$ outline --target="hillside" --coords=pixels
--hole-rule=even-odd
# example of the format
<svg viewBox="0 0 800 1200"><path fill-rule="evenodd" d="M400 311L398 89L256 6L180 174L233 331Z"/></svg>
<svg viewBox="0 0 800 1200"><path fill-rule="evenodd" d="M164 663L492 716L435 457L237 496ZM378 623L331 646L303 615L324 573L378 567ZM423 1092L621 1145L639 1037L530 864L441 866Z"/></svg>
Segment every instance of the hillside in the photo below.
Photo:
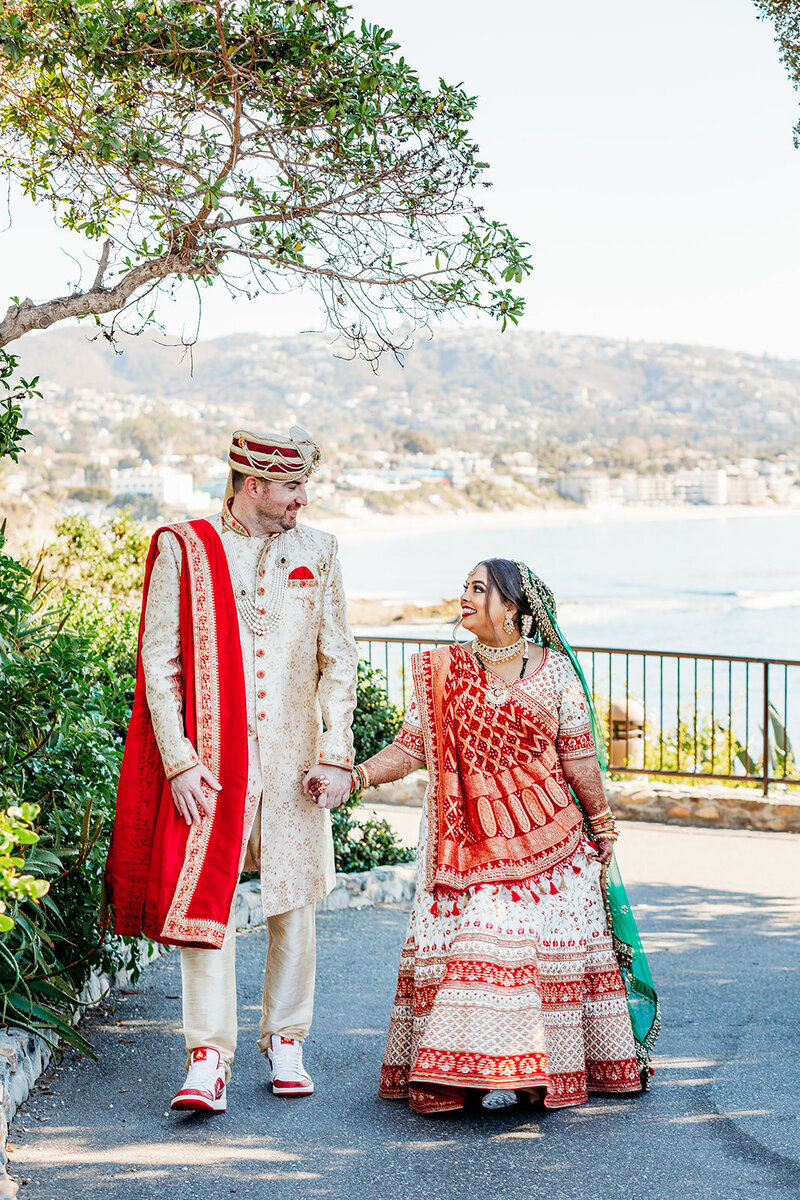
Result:
<svg viewBox="0 0 800 1200"><path fill-rule="evenodd" d="M88 328L60 328L26 340L18 346L25 374L40 374L47 393L67 400L89 392L120 399L147 396L169 408L176 404L216 416L225 425L236 424L242 413L266 426L297 420L334 445L380 446L390 431L413 429L428 433L435 444L492 450L535 450L541 458L564 444L593 454L596 462L634 456L700 447L711 455L767 457L800 450L800 363L707 348L618 341L513 330L505 335L486 329L439 332L432 341L419 340L402 365L386 360L377 376L365 364L335 358L328 340L319 334L277 339L247 333L200 343L190 351L142 337L123 340L119 354Z"/></svg>

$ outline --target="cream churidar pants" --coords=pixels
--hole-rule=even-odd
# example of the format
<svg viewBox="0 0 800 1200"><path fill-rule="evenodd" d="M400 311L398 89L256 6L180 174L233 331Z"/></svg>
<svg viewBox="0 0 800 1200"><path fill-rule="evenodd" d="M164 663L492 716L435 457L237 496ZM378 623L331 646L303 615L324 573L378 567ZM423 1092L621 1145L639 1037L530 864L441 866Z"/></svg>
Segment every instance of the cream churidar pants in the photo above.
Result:
<svg viewBox="0 0 800 1200"><path fill-rule="evenodd" d="M303 907L267 918L269 943L266 961L258 1047L266 1055L271 1036L277 1034L302 1040L307 1036L313 1016L316 955L315 934L315 906L313 902ZM235 969L235 924L232 910L222 947L218 950L183 948L181 952L183 1023L187 1053L202 1045L219 1050L228 1078L236 1047L238 1030ZM248 850L248 861L260 862L260 804L246 803L248 811L255 810L241 858ZM261 778L256 745L250 747L248 797L261 797Z"/></svg>
<svg viewBox="0 0 800 1200"><path fill-rule="evenodd" d="M266 1054L272 1034L278 1034L303 1040L308 1034L313 1014L315 967L315 905L311 903L302 908L268 917L269 945L267 954L258 1042L259 1049ZM183 1020L187 1052L200 1046L208 1046L219 1050L228 1076L236 1047L238 1030L235 971L235 928L232 916L221 950L181 949Z"/></svg>

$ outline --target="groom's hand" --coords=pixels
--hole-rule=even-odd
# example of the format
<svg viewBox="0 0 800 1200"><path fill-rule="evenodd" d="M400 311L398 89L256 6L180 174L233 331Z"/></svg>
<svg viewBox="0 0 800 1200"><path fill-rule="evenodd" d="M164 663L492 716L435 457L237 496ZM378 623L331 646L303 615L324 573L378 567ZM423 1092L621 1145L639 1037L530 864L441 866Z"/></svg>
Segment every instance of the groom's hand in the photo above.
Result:
<svg viewBox="0 0 800 1200"><path fill-rule="evenodd" d="M349 770L323 764L306 771L303 780L303 789L306 794L311 796L318 807L332 809L340 806L350 795L351 774ZM312 780L325 780L324 786L312 785Z"/></svg>
<svg viewBox="0 0 800 1200"><path fill-rule="evenodd" d="M221 785L207 768L201 764L197 764L191 768L176 775L170 781L172 797L176 810L188 825L200 824L204 815L209 815L211 811L201 785L205 783L215 791L221 791Z"/></svg>

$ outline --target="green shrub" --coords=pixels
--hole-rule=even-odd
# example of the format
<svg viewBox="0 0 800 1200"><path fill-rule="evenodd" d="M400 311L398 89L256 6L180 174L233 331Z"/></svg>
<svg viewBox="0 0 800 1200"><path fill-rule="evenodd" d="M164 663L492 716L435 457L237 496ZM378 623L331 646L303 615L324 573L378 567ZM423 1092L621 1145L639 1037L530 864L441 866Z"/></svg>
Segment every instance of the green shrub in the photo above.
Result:
<svg viewBox="0 0 800 1200"><path fill-rule="evenodd" d="M134 967L133 948L107 933L98 920L102 874L113 809L131 681L119 676L94 650L90 634L66 628L64 615L55 607L41 576L3 553L0 542L0 767L3 779L2 803L7 814L36 812L37 838L23 861L26 868L50 882L48 892L18 897L8 911L14 923L0 941L0 993L3 999L3 1019L39 1030L56 1029L69 1041L76 1041L70 1021L76 997L93 966L112 971L123 964Z"/></svg>
<svg viewBox="0 0 800 1200"><path fill-rule="evenodd" d="M373 818L358 820L354 814L360 805L360 797L357 793L344 805L332 812L332 822L336 866L339 871L362 871L381 865L392 865L413 860L416 851L404 847L386 820ZM358 666L357 706L354 714L353 727L356 762L361 762L375 754L393 740L402 723L403 712L388 700L385 674L360 659Z"/></svg>
<svg viewBox="0 0 800 1200"><path fill-rule="evenodd" d="M386 820L372 817L359 820L353 814L360 804L360 797L354 796L348 802L332 812L332 823L336 868L340 872L365 871L377 866L398 864L414 861L416 849L403 846L394 831Z"/></svg>
<svg viewBox="0 0 800 1200"><path fill-rule="evenodd" d="M394 739L402 724L404 714L400 708L389 701L387 691L387 682L384 672L372 666L364 660L359 660L357 705L353 720L353 731L356 762L362 762L375 754Z"/></svg>
<svg viewBox="0 0 800 1200"><path fill-rule="evenodd" d="M13 804L14 794L0 785L0 802L8 806L0 810L0 932L7 933L14 927L15 921L9 910L9 906L14 910L19 902L26 900L39 902L49 889L49 883L28 873L22 873L25 867L25 857L19 852L18 847L34 845L39 839L33 828L33 823L38 815L38 806L25 802L21 805Z"/></svg>

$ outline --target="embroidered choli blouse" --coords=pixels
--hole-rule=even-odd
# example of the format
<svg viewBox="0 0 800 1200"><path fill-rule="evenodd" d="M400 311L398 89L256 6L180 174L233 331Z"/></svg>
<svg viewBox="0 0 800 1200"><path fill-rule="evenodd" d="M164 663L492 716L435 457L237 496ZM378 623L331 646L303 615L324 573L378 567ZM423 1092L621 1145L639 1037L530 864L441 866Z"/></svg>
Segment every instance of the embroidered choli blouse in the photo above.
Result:
<svg viewBox="0 0 800 1200"><path fill-rule="evenodd" d="M567 656L546 647L539 667L513 685L527 702L534 706L546 717L553 730L558 754L561 761L593 756L595 752L590 715L584 692L575 670ZM425 759L421 719L418 710L416 696L413 692L401 727L394 743L416 758Z"/></svg>

